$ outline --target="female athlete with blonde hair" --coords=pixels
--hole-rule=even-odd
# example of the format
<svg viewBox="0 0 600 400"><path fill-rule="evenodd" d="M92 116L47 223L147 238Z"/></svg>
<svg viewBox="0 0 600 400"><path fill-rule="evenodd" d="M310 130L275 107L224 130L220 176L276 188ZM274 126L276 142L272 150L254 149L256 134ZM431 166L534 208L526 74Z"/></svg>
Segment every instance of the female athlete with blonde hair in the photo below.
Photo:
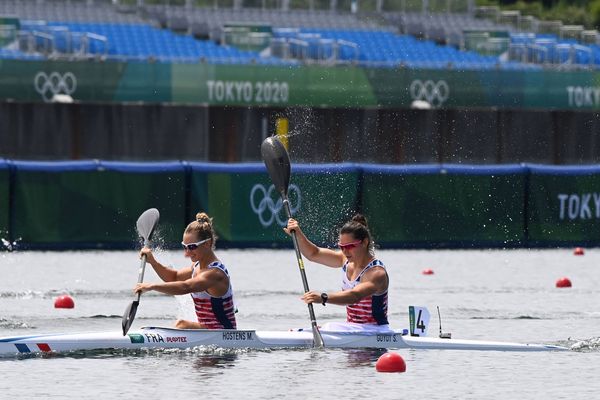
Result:
<svg viewBox="0 0 600 400"><path fill-rule="evenodd" d="M164 282L156 283L139 283L134 287L134 292L144 292L152 290L173 295L191 294L194 303L197 321L178 320L174 326L183 329L236 329L235 309L233 301L233 292L230 276L228 271L215 254L215 242L217 238L212 223L212 219L205 213L198 213L195 220L190 223L184 231L182 244L185 256L190 258L192 262L191 266L176 270L165 266L156 260L150 248L146 247L142 249L140 255L146 254L148 262Z"/></svg>

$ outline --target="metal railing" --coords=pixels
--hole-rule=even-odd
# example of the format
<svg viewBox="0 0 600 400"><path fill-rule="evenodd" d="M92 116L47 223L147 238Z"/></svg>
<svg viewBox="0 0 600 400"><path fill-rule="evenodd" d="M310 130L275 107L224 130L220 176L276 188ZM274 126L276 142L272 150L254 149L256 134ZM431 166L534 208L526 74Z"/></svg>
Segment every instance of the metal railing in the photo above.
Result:
<svg viewBox="0 0 600 400"><path fill-rule="evenodd" d="M535 64L550 68L572 68L591 69L596 68L593 50L589 47L577 44L561 43L553 43L549 41L544 41L536 43L511 43L508 50L508 59L511 61L516 61L529 64Z"/></svg>
<svg viewBox="0 0 600 400"><path fill-rule="evenodd" d="M360 51L359 47L356 43L337 39L315 38L307 39L293 37L291 38L272 38L269 47L271 56L277 57L286 60L297 60L307 64L314 63L329 65L355 63L359 61ZM344 51L345 48L349 49L349 52Z"/></svg>
<svg viewBox="0 0 600 400"><path fill-rule="evenodd" d="M64 27L48 27L44 30L26 30L18 31L17 36L18 49L27 54L40 54L50 58L58 59L63 58L106 58L109 52L109 45L108 40L105 36L87 32L74 32L70 31Z"/></svg>
<svg viewBox="0 0 600 400"><path fill-rule="evenodd" d="M182 6L187 8L198 7L221 8L231 8L235 9L248 8L276 9L285 10L299 9L310 10L329 10L343 12L381 12L388 11L411 12L422 12L426 13L433 12L473 12L475 8L475 0L383 0L367 1L309 0L300 1L282 0L115 0L114 3L118 6L132 6L143 7L149 5Z"/></svg>

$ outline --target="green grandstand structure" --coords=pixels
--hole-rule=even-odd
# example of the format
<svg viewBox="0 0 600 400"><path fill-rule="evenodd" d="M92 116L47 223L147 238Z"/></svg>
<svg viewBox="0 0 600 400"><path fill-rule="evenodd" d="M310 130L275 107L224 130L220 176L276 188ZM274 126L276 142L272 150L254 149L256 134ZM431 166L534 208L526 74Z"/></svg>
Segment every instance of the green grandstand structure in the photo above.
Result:
<svg viewBox="0 0 600 400"><path fill-rule="evenodd" d="M277 1L210 1L3 0L0 4L0 205L0 238L5 249L130 248L135 241L134 222L141 210L155 206L161 210L161 246L178 246L181 231L199 209L214 216L221 245L236 247L289 247L289 238L281 231L286 219L260 158L260 145L266 137L276 133L286 138L293 166L290 194L292 212L313 216L303 227L318 242L328 246L336 240L322 225L335 226L357 211L366 213L379 244L388 248L544 247L600 244L600 196L596 185L600 180L600 117L600 51L597 32L488 7L477 7L469 0Z"/></svg>
<svg viewBox="0 0 600 400"><path fill-rule="evenodd" d="M9 158L63 158L142 159L188 158L204 161L256 161L258 154L255 145L272 132L278 119L288 119L297 158L306 161L368 161L396 163L449 162L499 163L536 162L555 164L596 162L594 112L600 108L600 49L597 32L535 19L490 7L475 7L472 0L409 0L361 2L329 1L232 2L63 0L7 0L0 3L0 101L0 115L12 115L2 129L13 133L0 139L1 156ZM156 147L144 154L134 151L131 138L150 131ZM183 144L172 152L164 148L169 127L176 127ZM362 141L376 151L370 156L350 147ZM205 150L192 152L184 146L199 137ZM328 133L320 138L329 151L312 148L321 130ZM29 111L46 117L33 120L13 117ZM18 143L41 143L38 150Z"/></svg>

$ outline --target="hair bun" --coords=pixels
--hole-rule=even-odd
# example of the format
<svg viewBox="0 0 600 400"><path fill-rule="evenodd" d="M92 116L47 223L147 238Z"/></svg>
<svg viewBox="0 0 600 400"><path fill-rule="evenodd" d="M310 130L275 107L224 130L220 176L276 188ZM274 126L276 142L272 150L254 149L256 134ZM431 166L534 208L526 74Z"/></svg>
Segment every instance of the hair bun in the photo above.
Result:
<svg viewBox="0 0 600 400"><path fill-rule="evenodd" d="M358 213L354 215L351 220L354 222L358 223L366 227L368 226L366 217L363 215L359 213Z"/></svg>
<svg viewBox="0 0 600 400"><path fill-rule="evenodd" d="M196 214L196 221L199 223L211 223L211 219L207 214L202 212L203 213L200 213Z"/></svg>

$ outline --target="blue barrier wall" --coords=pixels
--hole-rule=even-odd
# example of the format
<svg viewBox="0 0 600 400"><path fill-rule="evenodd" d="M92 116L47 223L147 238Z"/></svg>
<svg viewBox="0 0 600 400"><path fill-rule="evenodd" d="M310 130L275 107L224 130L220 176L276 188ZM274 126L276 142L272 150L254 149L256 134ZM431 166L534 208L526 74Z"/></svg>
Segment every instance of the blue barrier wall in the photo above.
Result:
<svg viewBox="0 0 600 400"><path fill-rule="evenodd" d="M300 220L305 233L317 244L331 246L337 241L337 231L355 212L363 212L367 217L376 243L383 248L530 247L600 245L600 166L556 167L523 164L491 166L463 165L381 165L349 164L293 164L289 196L294 217ZM285 211L262 163L228 164L173 162L137 163L98 161L40 162L0 160L0 234L5 243L16 242L16 249L132 248L140 245L135 230L135 221L146 208L157 207L161 213L161 221L154 237L160 246L177 247L185 227L198 211L205 211L214 218L220 247L290 247L292 242L282 229L286 222Z"/></svg>
<svg viewBox="0 0 600 400"><path fill-rule="evenodd" d="M7 161L3 159L0 159L0 238L4 238L6 241L10 236L9 232L10 218L10 180L9 165Z"/></svg>

